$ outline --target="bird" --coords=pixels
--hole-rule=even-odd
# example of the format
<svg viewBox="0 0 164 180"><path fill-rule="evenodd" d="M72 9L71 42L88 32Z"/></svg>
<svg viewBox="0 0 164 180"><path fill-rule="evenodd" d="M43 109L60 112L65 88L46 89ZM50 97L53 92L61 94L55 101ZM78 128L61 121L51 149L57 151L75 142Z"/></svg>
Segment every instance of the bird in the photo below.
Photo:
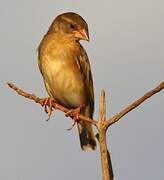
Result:
<svg viewBox="0 0 164 180"><path fill-rule="evenodd" d="M79 14L72 12L67 12L59 15L54 19L47 32L42 39L38 48L38 65L41 73L43 77L44 84L48 94L51 98L60 104L70 109L75 109L80 107L84 105L84 107L80 109L80 114L93 119L94 107L94 92L93 81L89 59L87 54L85 50L79 41L82 40L89 41L89 35L88 26L86 22ZM81 149L85 151L90 149L92 150L96 149L96 139L93 130L92 126L90 123L82 121L77 121L77 124L80 140Z"/></svg>

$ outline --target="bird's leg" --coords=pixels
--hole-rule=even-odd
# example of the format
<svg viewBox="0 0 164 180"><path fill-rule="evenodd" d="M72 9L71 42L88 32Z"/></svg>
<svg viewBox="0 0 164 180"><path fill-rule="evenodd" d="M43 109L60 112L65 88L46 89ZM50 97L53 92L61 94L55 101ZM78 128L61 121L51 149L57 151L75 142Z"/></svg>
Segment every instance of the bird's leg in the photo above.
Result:
<svg viewBox="0 0 164 180"><path fill-rule="evenodd" d="M52 114L53 109L52 108L52 103L53 99L50 97L45 97L47 98L43 98L42 103L41 105L45 107L44 108L45 111L48 115L48 119L46 120L47 122L50 118Z"/></svg>
<svg viewBox="0 0 164 180"><path fill-rule="evenodd" d="M72 126L70 126L72 127L66 130L71 130L79 120L79 115L83 107L84 109L85 105L86 104L83 104L81 105L75 109L70 109L67 113L66 111L65 116L70 116L72 118L73 122Z"/></svg>

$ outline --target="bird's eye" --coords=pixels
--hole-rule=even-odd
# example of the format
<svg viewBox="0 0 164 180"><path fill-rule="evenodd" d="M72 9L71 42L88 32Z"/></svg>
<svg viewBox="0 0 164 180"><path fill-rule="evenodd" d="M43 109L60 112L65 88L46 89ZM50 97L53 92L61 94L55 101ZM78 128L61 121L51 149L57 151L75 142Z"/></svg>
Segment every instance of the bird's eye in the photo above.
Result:
<svg viewBox="0 0 164 180"><path fill-rule="evenodd" d="M70 24L70 28L73 29L75 29L75 26L72 24Z"/></svg>

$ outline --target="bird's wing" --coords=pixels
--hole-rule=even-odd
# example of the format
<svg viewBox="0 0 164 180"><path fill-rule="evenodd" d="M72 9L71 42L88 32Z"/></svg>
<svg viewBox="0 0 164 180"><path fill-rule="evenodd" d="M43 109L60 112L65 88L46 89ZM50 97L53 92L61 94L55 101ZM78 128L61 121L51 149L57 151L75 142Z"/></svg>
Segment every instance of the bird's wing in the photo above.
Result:
<svg viewBox="0 0 164 180"><path fill-rule="evenodd" d="M79 47L81 48L77 56L76 61L82 76L84 82L86 87L87 99L88 97L90 105L91 110L91 114L93 114L94 108L94 93L93 80L91 70L90 63L86 52L82 46Z"/></svg>
<svg viewBox="0 0 164 180"><path fill-rule="evenodd" d="M92 75L91 70L90 63L87 55L85 50L84 50L82 46L79 48L81 48L76 59L78 67L86 87L85 94L87 98L87 105L84 112L84 115L88 117L93 118L94 104L94 92ZM77 124L78 126L79 136L80 138L81 148L84 150L90 149L88 148L95 149L96 147L96 143L94 133L91 124L83 121L81 121Z"/></svg>

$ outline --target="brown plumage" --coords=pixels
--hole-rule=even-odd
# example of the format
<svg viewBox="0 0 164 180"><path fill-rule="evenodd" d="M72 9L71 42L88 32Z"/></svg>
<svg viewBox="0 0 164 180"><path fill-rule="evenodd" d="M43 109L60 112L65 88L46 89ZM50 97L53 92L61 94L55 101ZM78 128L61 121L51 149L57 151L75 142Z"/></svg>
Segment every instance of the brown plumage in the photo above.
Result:
<svg viewBox="0 0 164 180"><path fill-rule="evenodd" d="M79 40L89 40L88 28L87 24L82 17L75 13L69 12L57 16L51 25L47 33L44 37L40 44L39 49L39 55L38 59L39 68L42 74L47 92L53 98L59 103L66 107L70 108L76 108L85 103L85 106L80 113L88 117L93 118L94 104L94 96L93 83L90 65L88 57L84 49L79 42ZM96 149L96 143L94 134L92 128L91 124L84 122L80 121L78 124L78 128L80 139L81 146L83 150L92 149Z"/></svg>

